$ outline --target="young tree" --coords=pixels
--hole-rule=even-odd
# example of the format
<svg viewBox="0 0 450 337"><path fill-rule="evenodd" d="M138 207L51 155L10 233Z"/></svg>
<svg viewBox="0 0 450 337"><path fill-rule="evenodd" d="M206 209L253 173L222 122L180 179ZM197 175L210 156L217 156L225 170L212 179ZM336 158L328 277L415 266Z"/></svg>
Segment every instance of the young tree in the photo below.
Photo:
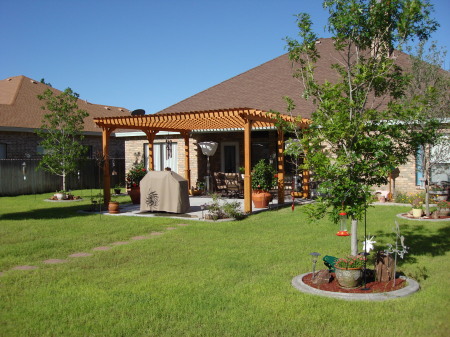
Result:
<svg viewBox="0 0 450 337"><path fill-rule="evenodd" d="M436 168L439 163L450 161L450 140L446 134L437 132L442 129L443 121L447 123L450 116L450 74L442 69L446 55L446 51L437 47L434 42L426 51L424 43L420 43L411 55L411 80L406 91L405 102L409 107L417 112L417 131L421 136L419 140L420 151L418 151L419 159L419 168L423 173L425 184L425 195L426 215L429 216L430 212L430 206L429 189L432 170Z"/></svg>
<svg viewBox="0 0 450 337"><path fill-rule="evenodd" d="M40 145L44 148L45 152L38 166L45 170L62 177L62 189L66 191L66 175L76 170L76 160L80 158L85 152L85 147L79 142L83 139L82 130L83 132L84 119L89 114L84 110L78 109L77 102L79 95L75 93L68 87L64 92L55 96L52 90L48 89L42 94L37 96L39 100L45 101L45 105L41 108L50 112L44 115L41 128L35 132L42 138Z"/></svg>
<svg viewBox="0 0 450 337"><path fill-rule="evenodd" d="M333 83L320 83L314 78L315 63L320 57L316 45L317 37L312 30L312 23L308 14L298 14L297 19L300 41L287 38L290 59L297 65L295 74L304 84L303 98L312 99L317 109L312 114L310 127L299 134L305 155L305 168L313 170L316 180L321 181L320 189L323 195L317 205L322 217L327 207L331 207L330 217L337 223L340 211L344 208L352 219L351 255L357 255L357 225L369 204L371 186L387 184L389 171L405 162L417 145L417 140L411 132L414 114L400 105L407 82L407 77L391 56L392 51L414 38L425 41L438 25L430 16L431 5L426 0L392 0L388 1L366 0L326 0L322 5L329 11L328 28L333 35L334 47L339 55L335 63L329 66L338 74L339 80Z"/></svg>

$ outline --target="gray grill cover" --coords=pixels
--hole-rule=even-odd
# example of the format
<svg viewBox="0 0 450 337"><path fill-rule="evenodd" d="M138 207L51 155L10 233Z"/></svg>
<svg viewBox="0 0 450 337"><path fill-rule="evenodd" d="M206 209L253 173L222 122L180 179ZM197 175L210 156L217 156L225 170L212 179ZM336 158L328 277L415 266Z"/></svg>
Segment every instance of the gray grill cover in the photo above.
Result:
<svg viewBox="0 0 450 337"><path fill-rule="evenodd" d="M140 184L141 200L140 207L140 211L162 211L174 213L185 213L189 211L190 207L188 188L188 181L176 173L171 171L149 171L141 181Z"/></svg>

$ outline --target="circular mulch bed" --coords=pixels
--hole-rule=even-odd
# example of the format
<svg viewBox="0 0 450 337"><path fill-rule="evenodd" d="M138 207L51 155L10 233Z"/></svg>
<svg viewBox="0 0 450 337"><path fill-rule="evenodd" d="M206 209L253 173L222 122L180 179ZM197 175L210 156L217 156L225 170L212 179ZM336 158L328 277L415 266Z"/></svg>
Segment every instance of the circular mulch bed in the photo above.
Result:
<svg viewBox="0 0 450 337"><path fill-rule="evenodd" d="M400 217L405 218L411 220L419 220L438 221L446 221L450 220L450 216L438 216L440 217L436 219L431 217L432 216L423 216L419 218L416 218L411 215L412 214L406 213L402 213L404 214L399 214Z"/></svg>
<svg viewBox="0 0 450 337"><path fill-rule="evenodd" d="M311 287L322 290L331 292L352 293L375 293L388 292L398 290L404 288L406 284L405 279L401 278L396 278L394 287L394 280L387 282L379 282L374 280L373 277L368 277L366 281L366 286L365 288L369 290L363 290L364 286L354 289L347 289L340 287L337 281L334 273L331 273L331 282L326 284L318 285L312 283L312 272L303 277L302 280L305 284Z"/></svg>
<svg viewBox="0 0 450 337"><path fill-rule="evenodd" d="M294 277L291 284L298 290L304 293L321 296L353 301L363 300L370 301L381 301L408 296L416 292L420 289L419 285L415 280L402 276L396 279L396 286L394 287L392 282L386 283L376 282L372 279L368 279L366 287L370 290L362 290L362 288L352 289L344 289L338 286L334 276L329 284L322 285L318 286L311 283L312 273L306 273Z"/></svg>

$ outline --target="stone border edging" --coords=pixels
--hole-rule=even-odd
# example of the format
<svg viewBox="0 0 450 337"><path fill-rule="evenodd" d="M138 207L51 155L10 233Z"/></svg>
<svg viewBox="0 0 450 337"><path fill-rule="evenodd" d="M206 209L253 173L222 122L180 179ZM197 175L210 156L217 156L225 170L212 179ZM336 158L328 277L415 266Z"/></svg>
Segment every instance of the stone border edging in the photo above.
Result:
<svg viewBox="0 0 450 337"><path fill-rule="evenodd" d="M420 221L437 222L442 222L446 221L449 222L450 220L449 218L443 219L433 219L427 218L429 219L423 218L412 218L402 215L405 213L403 213L397 214L397 217L400 218L413 221Z"/></svg>
<svg viewBox="0 0 450 337"><path fill-rule="evenodd" d="M85 199L81 198L79 199L69 199L59 200L45 199L42 201L49 202L63 203L66 202L75 202L82 201Z"/></svg>
<svg viewBox="0 0 450 337"><path fill-rule="evenodd" d="M395 291L389 292L364 294L360 293L342 293L326 291L314 288L307 285L302 281L303 277L312 273L304 273L293 278L292 285L298 290L302 292L314 295L336 298L344 300L353 301L365 300L370 301L381 301L403 297L407 296L416 292L420 289L419 283L412 279L402 276L400 277L408 283L404 288Z"/></svg>

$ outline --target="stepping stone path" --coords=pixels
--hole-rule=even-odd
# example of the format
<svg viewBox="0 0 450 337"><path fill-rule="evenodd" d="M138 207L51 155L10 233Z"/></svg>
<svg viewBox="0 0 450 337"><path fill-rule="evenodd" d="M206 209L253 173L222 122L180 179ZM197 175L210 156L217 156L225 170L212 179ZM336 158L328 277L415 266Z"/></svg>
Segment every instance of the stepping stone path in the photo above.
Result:
<svg viewBox="0 0 450 337"><path fill-rule="evenodd" d="M178 226L189 226L189 224L178 224Z"/></svg>
<svg viewBox="0 0 450 337"><path fill-rule="evenodd" d="M80 252L82 253L75 253L68 256L74 258L83 257L88 257L94 255L91 253L86 253Z"/></svg>
<svg viewBox="0 0 450 337"><path fill-rule="evenodd" d="M106 251L112 248L108 246L99 246L101 247L97 247L93 248L93 251Z"/></svg>
<svg viewBox="0 0 450 337"><path fill-rule="evenodd" d="M36 266L31 266L26 265L22 266L17 266L11 269L16 270L34 270L39 268Z"/></svg>
<svg viewBox="0 0 450 337"><path fill-rule="evenodd" d="M148 239L148 237L144 236L137 236L130 238L133 240L141 240Z"/></svg>
<svg viewBox="0 0 450 337"><path fill-rule="evenodd" d="M69 262L69 260L61 259L49 259L42 262L45 264L59 264ZM12 268L12 270L34 270L40 268L36 266L24 265L21 266L17 266ZM91 253L80 252L69 255L69 257L73 258L84 257L88 257L94 255ZM91 250L95 251L106 251L111 249L111 246L99 246L101 247L96 247ZM128 241L119 241L110 244L113 246L118 246L127 244L131 243ZM149 239L149 236L136 236L131 238L131 240L140 240ZM153 236L158 236L164 234L164 232L152 232L148 235ZM166 230L173 230L177 229L177 227L167 227ZM177 226L189 226L189 224L177 224ZM5 272L0 272L0 277L5 275Z"/></svg>
<svg viewBox="0 0 450 337"><path fill-rule="evenodd" d="M57 264L64 263L68 262L68 260L60 259L49 259L42 262L45 264Z"/></svg>
<svg viewBox="0 0 450 337"><path fill-rule="evenodd" d="M126 241L118 241L120 242L115 242L111 244L115 246L116 246L128 244L130 242Z"/></svg>

